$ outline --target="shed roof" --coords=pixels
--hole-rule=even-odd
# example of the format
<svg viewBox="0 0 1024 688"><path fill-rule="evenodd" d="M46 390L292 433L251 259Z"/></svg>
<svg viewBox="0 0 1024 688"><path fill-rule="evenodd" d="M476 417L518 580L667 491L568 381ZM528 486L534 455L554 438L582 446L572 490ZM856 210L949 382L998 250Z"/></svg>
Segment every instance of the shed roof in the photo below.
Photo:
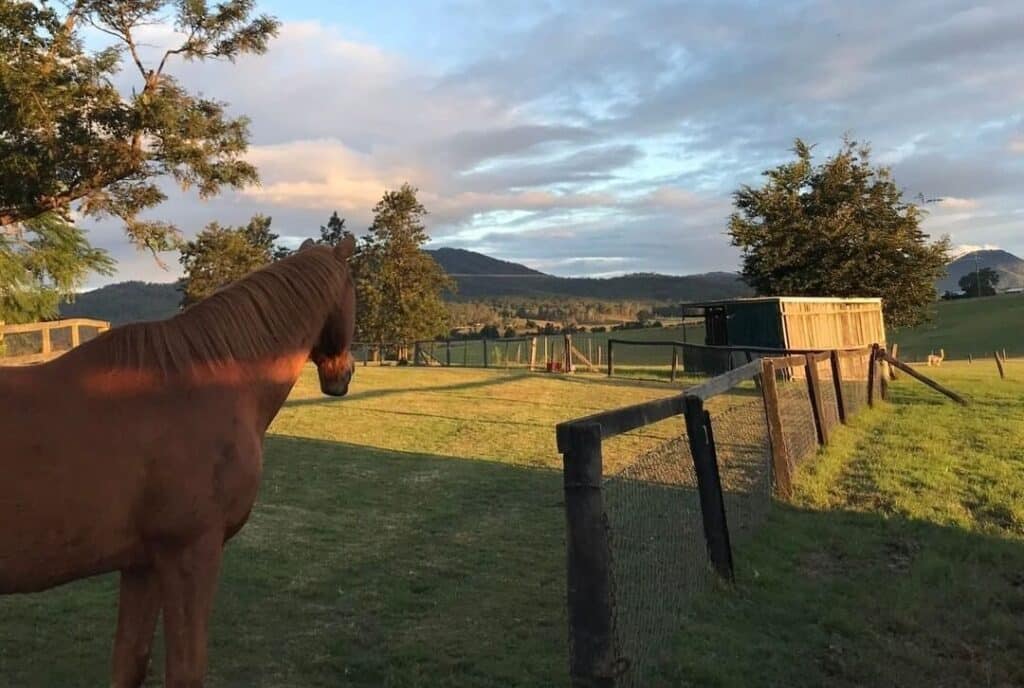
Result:
<svg viewBox="0 0 1024 688"><path fill-rule="evenodd" d="M882 299L877 297L808 297L786 296L763 296L759 297L749 297L698 302L688 302L681 304L685 307L698 308L739 304L769 302L779 303L783 302L804 303L870 303L881 304Z"/></svg>

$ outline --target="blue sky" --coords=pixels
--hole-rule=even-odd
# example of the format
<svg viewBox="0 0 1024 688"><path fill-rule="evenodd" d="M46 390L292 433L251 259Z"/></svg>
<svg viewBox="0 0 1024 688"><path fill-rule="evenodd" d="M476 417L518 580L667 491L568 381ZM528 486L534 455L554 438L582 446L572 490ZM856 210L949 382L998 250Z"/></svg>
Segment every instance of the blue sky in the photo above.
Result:
<svg viewBox="0 0 1024 688"><path fill-rule="evenodd" d="M929 207L928 232L950 235L955 244L999 246L1024 255L1024 82L1018 71L1024 48L1024 2L973 3L954 0L767 2L720 0L676 2L279 2L259 4L284 22L267 55L242 59L236 64L174 64L172 74L252 119L251 159L260 167L263 185L206 202L178 192L155 214L178 225L190 236L210 221L241 223L255 213L271 214L275 231L292 239L313 235L335 208L356 231L366 227L376 198L407 180L420 189L434 244L470 248L562 275L655 271L678 274L737 268L737 255L724 234L732 191L787 158L794 136L816 144L823 155L835 150L845 132L872 145L877 161L890 165L905 193L946 199ZM166 272L128 247L116 227L102 225L94 236L120 260L118 279L172 280L177 275L174 255ZM158 46L174 39L168 27L153 27L146 42Z"/></svg>

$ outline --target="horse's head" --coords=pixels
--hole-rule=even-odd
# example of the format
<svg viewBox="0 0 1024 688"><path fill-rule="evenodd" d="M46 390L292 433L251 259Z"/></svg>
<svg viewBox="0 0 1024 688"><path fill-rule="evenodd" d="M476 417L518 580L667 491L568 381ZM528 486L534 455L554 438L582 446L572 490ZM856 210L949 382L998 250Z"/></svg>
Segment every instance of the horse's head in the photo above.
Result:
<svg viewBox="0 0 1024 688"><path fill-rule="evenodd" d="M355 362L350 350L354 339L356 311L356 299L354 282L348 262L355 250L355 237L347 236L333 250L335 258L343 265L344 284L340 300L331 310L316 343L310 353L310 358L317 365L321 389L324 394L340 397L346 395L354 370ZM314 244L308 239L299 250L305 250Z"/></svg>

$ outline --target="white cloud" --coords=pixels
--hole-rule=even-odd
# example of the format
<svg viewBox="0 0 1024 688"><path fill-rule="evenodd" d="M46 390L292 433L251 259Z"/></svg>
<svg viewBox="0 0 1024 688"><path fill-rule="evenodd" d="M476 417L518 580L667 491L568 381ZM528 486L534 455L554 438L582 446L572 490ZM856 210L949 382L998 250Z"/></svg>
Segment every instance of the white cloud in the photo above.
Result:
<svg viewBox="0 0 1024 688"><path fill-rule="evenodd" d="M975 199L970 198L944 197L939 204L939 205L945 209L960 211L972 210L979 207L979 202Z"/></svg>
<svg viewBox="0 0 1024 688"><path fill-rule="evenodd" d="M551 261L552 270L608 271L604 259L625 270L694 271L735 268L738 255L724 234L733 191L742 183L761 184L760 172L788 158L793 137L802 136L828 155L846 130L872 143L878 161L889 163L908 196L944 197L924 223L970 245L1000 242L1010 250L1024 251L1019 191L1024 181L1023 91L1013 58L1024 46L1024 4L1010 1L977 8L967 0L950 0L937 12L930 1L867 0L863 3L777 3L770 12L751 12L745 2L634 3L569 1L535 6L528 17L503 18L490 3L468 4L450 21L398 51L345 27L320 21L287 22L267 55L243 58L236 64L171 64L185 86L230 103L230 111L251 117L253 142L248 158L259 166L264 185L203 204L177 193L157 214L191 233L213 219L239 224L256 211L273 215L275 230L293 237L311 235L335 208L359 231L384 191L407 181L420 188L434 245L453 244L519 260ZM118 249L126 275L142 276L150 259L135 260ZM167 27L154 27L145 42L165 46L173 37ZM447 44L445 63L433 62L431 45ZM103 243L124 242L121 232L102 231ZM907 32L890 32L890 26L911 26Z"/></svg>

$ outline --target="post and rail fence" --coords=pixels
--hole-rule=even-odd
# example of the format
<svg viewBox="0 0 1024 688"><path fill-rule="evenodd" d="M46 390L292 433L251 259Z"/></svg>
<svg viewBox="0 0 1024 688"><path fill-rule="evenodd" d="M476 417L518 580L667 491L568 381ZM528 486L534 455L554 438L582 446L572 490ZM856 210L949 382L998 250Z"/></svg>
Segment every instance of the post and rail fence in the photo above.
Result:
<svg viewBox="0 0 1024 688"><path fill-rule="evenodd" d="M563 458L563 483L567 533L567 593L571 682L574 687L617 687L650 685L688 602L716 578L728 582L735 578L734 559L764 521L774 498L785 499L792 495L794 474L832 440L837 428L886 397L884 365L891 365L961 403L965 400L890 355L883 346L819 351L750 351L761 356L674 395L561 423L556 428L557 447ZM624 467L605 471L604 442L625 433L680 418L685 422L663 444L633 457Z"/></svg>
<svg viewBox="0 0 1024 688"><path fill-rule="evenodd" d="M110 322L80 318L44 322L6 325L0 322L0 365L9 366L31 365L49 361L110 329Z"/></svg>

